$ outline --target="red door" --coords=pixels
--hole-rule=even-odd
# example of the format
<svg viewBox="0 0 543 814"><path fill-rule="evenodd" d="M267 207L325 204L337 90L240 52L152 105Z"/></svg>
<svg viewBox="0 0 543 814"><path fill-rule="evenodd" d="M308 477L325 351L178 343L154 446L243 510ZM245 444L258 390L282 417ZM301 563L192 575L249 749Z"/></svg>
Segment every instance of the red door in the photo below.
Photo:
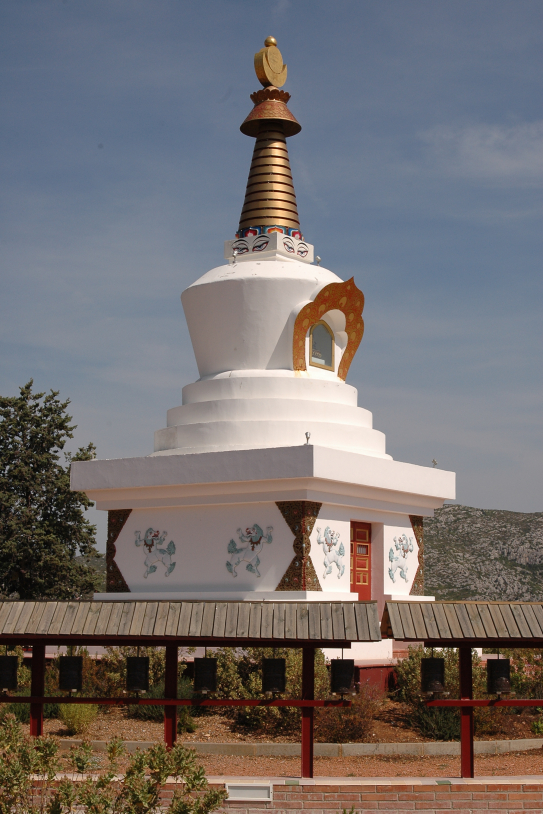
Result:
<svg viewBox="0 0 543 814"><path fill-rule="evenodd" d="M351 538L350 549L351 557L350 562L351 572L351 592L358 593L360 600L371 600L371 524L355 521L351 521Z"/></svg>

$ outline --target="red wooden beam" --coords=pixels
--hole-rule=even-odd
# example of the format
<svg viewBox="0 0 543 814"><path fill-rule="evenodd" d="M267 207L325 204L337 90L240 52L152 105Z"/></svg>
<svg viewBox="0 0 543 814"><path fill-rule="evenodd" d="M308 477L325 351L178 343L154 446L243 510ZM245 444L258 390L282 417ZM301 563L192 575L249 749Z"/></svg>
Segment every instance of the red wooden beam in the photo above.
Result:
<svg viewBox="0 0 543 814"><path fill-rule="evenodd" d="M460 735L461 751L461 777L474 778L474 726L473 707L468 705L463 705L460 707L461 713L461 731ZM473 699L472 663L472 656L471 647L464 646L459 648L460 699Z"/></svg>
<svg viewBox="0 0 543 814"><path fill-rule="evenodd" d="M314 667L315 651L315 647L304 647L302 651L302 700L313 702L309 705L302 705L301 738L301 777L313 778L313 752L314 720L314 675L315 671Z"/></svg>
<svg viewBox="0 0 543 814"><path fill-rule="evenodd" d="M39 698L30 702L30 735L36 737L43 735L43 702L45 671L45 643L34 643L32 649L31 672L31 696Z"/></svg>
<svg viewBox="0 0 543 814"><path fill-rule="evenodd" d="M438 707L543 707L543 699L497 699L473 699L469 700L465 699L461 700L455 699L437 699L425 702L427 706Z"/></svg>
<svg viewBox="0 0 543 814"><path fill-rule="evenodd" d="M165 652L165 696L169 699L177 699L178 661L178 649L176 645L167 645ZM173 748L177 738L177 705L170 704L164 707L164 738L167 748Z"/></svg>
<svg viewBox="0 0 543 814"><path fill-rule="evenodd" d="M330 640L312 640L282 639L268 639L244 637L238 638L203 637L181 638L170 636L112 636L83 634L74 636L70 635L0 634L0 644L19 644L23 646L30 646L35 642L42 642L50 646L90 645L97 646L150 646L155 647L173 644L179 647L232 647L236 648L247 646L262 648L275 647L300 649L307 645L316 648L324 648L333 646L334 642ZM342 646L349 649L352 643L347 640L342 640ZM515 639L515 647L521 646ZM534 647L538 644L530 644L526 647ZM491 646L485 642L482 646ZM435 646L443 647L443 643Z"/></svg>
<svg viewBox="0 0 543 814"><path fill-rule="evenodd" d="M223 706L245 706L309 708L322 707L342 707L349 708L353 703L349 700L338 700L334 699L318 700L283 699L167 699L149 699L138 697L107 698L56 696L45 697L0 695L0 703L20 703L41 704L45 703L60 704L79 704L112 705L116 706L129 705L192 706L216 707Z"/></svg>

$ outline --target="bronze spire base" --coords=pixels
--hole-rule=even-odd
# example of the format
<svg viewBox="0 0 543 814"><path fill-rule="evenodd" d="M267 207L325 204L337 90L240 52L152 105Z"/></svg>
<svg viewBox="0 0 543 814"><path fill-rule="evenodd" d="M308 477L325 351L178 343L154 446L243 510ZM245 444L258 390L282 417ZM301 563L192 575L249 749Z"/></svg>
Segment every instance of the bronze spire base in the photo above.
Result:
<svg viewBox="0 0 543 814"><path fill-rule="evenodd" d="M285 136L282 123L274 121L263 121L257 123L259 130L254 149L243 208L241 212L239 230L252 226L283 225L289 228L300 229L296 199Z"/></svg>
<svg viewBox="0 0 543 814"><path fill-rule="evenodd" d="M290 98L290 94L275 87L268 87L255 92L250 97L255 106L240 127L241 132L248 136L257 137L259 132L259 123L265 121L272 122L277 125L282 124L285 137L289 137L295 135L301 131L301 126L287 107L287 103Z"/></svg>

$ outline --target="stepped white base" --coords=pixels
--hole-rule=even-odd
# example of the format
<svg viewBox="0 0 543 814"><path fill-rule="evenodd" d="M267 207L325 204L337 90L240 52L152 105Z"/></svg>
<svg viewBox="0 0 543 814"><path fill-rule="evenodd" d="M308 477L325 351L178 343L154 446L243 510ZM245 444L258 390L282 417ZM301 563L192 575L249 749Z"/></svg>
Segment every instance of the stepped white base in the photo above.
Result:
<svg viewBox="0 0 543 814"><path fill-rule="evenodd" d="M112 593L95 593L93 599L97 601L123 601L132 600L161 601L165 600L178 601L222 601L279 602L351 602L358 601L358 593L352 593L313 591L227 591L201 592L184 592L156 591L150 592Z"/></svg>
<svg viewBox="0 0 543 814"><path fill-rule="evenodd" d="M343 648L343 657L347 659L353 659L356 661L366 661L369 663L384 663L388 662L393 663L393 640L386 639L379 642L356 642L352 644L350 648ZM336 648L324 648L323 651L327 659L332 659L341 658L342 654L342 647Z"/></svg>
<svg viewBox="0 0 543 814"><path fill-rule="evenodd" d="M183 388L183 404L167 412L167 427L155 432L155 455L179 454L303 445L308 432L312 443L332 448L357 452L373 457L387 458L384 434L372 428L372 413L357 406L357 390L337 379L311 377L307 374L281 370L277 371L230 371L228 376L210 377Z"/></svg>

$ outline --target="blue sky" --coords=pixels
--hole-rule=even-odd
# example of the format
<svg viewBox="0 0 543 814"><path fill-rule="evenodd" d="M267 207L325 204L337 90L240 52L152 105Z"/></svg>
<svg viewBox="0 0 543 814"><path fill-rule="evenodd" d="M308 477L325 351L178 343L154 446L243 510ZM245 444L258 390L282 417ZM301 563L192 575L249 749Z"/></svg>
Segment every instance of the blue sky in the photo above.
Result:
<svg viewBox="0 0 543 814"><path fill-rule="evenodd" d="M198 376L178 295L191 282L221 261L223 241L235 235L254 143L238 130L251 107L249 94L258 88L251 61L267 35L275 35L289 69L290 106L304 130L288 142L303 231L327 266L344 278L353 275L366 296L366 333L349 377L394 458L457 471L459 502L480 507L542 511L542 368L543 4L538 0L452 0L446 3L422 0L219 0L6 0L0 5L2 96L0 388L8 396L32 376L38 389L56 389L71 400L79 445L94 440L101 458L151 453L154 430L164 426L166 409L181 403L181 387Z"/></svg>

